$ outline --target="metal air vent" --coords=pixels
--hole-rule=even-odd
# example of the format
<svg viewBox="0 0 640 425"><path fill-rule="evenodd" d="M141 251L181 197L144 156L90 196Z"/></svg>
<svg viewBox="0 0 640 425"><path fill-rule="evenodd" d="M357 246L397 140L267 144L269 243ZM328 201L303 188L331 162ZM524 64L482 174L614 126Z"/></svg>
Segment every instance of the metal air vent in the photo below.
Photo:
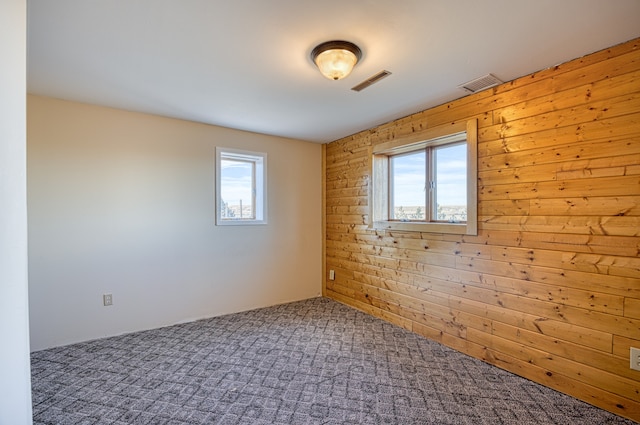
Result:
<svg viewBox="0 0 640 425"><path fill-rule="evenodd" d="M359 92L368 87L378 82L387 76L391 75L391 71L383 70L378 73L372 76L355 86L350 89Z"/></svg>
<svg viewBox="0 0 640 425"><path fill-rule="evenodd" d="M498 85L504 83L492 74L488 74L485 76L481 77L460 85L457 87L471 93L475 93Z"/></svg>

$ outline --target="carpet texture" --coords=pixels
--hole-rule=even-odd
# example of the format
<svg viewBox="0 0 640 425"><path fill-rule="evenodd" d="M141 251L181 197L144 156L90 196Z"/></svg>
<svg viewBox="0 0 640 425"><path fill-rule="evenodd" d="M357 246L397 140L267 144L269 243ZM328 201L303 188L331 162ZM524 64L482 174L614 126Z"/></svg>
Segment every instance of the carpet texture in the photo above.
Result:
<svg viewBox="0 0 640 425"><path fill-rule="evenodd" d="M170 425L205 424L301 424L438 424L591 425L635 423L509 373L331 300L318 298L157 329L66 346L32 353L34 424L165 424Z"/></svg>

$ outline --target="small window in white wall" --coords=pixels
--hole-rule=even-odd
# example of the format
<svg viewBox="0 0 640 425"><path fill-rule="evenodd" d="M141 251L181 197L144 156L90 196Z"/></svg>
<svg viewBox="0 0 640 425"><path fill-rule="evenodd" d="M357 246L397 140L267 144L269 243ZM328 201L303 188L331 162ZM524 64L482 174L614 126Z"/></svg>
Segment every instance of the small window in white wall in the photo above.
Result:
<svg viewBox="0 0 640 425"><path fill-rule="evenodd" d="M216 147L216 225L240 225L267 224L267 200L266 187L267 157L266 153L252 152Z"/></svg>

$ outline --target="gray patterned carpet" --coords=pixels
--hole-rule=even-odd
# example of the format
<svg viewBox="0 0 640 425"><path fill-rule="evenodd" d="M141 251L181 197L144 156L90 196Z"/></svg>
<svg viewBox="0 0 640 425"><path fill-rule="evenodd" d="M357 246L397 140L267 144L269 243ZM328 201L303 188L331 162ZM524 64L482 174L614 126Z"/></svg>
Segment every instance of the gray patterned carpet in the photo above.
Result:
<svg viewBox="0 0 640 425"><path fill-rule="evenodd" d="M634 423L479 361L331 300L318 298L309 300L158 329L61 347L32 353L34 424L226 424L492 424L582 424L630 424Z"/></svg>

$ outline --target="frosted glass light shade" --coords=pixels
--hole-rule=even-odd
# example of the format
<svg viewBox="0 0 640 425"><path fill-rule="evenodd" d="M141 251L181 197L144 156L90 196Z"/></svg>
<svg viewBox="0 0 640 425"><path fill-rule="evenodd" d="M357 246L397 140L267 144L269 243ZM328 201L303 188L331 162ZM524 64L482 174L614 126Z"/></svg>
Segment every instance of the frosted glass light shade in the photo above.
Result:
<svg viewBox="0 0 640 425"><path fill-rule="evenodd" d="M332 41L321 44L314 49L311 55L312 59L322 74L327 78L333 80L339 80L349 75L361 56L361 52L359 48L352 43L344 41Z"/></svg>

